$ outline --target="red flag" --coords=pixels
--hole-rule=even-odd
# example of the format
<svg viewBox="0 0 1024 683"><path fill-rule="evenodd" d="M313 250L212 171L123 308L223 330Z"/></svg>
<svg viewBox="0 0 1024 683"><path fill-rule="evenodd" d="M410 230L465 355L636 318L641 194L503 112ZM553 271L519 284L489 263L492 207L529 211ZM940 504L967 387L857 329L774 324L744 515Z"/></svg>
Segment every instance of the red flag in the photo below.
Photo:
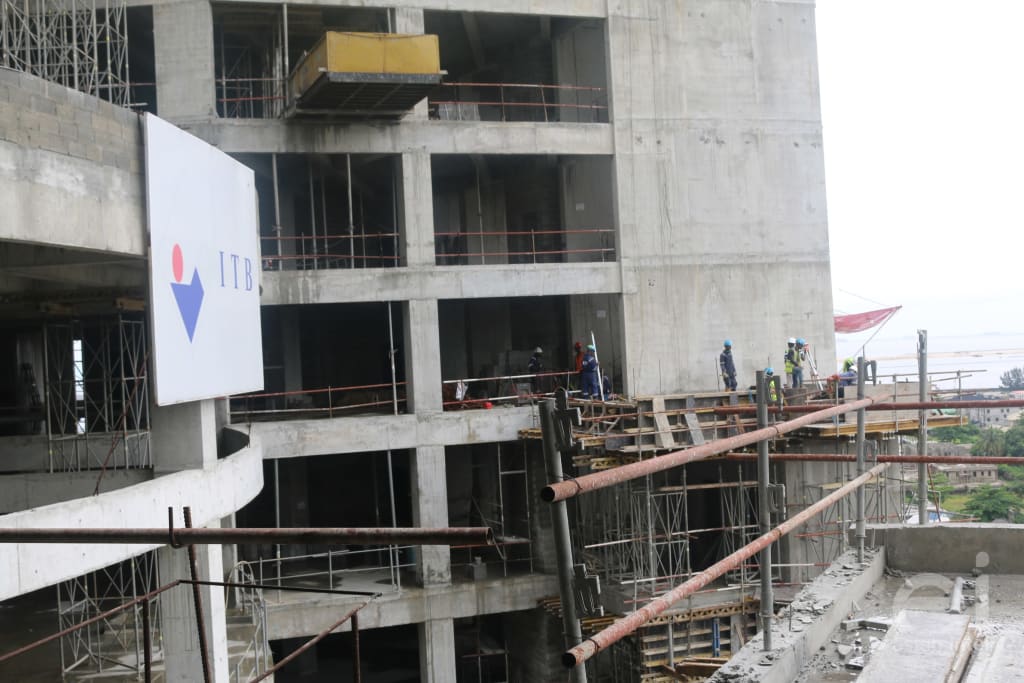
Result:
<svg viewBox="0 0 1024 683"><path fill-rule="evenodd" d="M845 315L837 315L834 317L835 333L853 333L863 331L881 325L894 315L902 306L895 307L860 313Z"/></svg>

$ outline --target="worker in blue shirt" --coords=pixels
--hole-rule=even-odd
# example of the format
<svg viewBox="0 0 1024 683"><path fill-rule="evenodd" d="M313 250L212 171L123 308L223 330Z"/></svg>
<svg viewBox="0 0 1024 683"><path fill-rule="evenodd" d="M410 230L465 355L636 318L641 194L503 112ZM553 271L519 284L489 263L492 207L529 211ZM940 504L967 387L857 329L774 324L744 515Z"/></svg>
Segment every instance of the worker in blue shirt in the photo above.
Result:
<svg viewBox="0 0 1024 683"><path fill-rule="evenodd" d="M721 374L726 390L733 391L737 390L736 370L732 354L732 344L731 340L727 339L723 341L723 350L719 357L719 361Z"/></svg>
<svg viewBox="0 0 1024 683"><path fill-rule="evenodd" d="M601 399L602 395L599 365L596 356L596 347L592 344L588 344L583 358L581 364L580 376L582 393L584 398L588 398Z"/></svg>

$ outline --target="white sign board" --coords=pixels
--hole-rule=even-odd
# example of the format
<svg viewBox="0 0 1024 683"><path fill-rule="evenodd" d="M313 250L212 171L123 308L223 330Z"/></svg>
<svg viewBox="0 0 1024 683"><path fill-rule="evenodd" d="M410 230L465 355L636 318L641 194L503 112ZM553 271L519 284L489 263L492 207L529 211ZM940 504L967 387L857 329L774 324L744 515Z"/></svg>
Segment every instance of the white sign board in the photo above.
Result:
<svg viewBox="0 0 1024 683"><path fill-rule="evenodd" d="M151 114L145 115L146 197L150 238L150 290L156 403L166 405L263 389L259 285L260 267L254 172L208 144Z"/></svg>

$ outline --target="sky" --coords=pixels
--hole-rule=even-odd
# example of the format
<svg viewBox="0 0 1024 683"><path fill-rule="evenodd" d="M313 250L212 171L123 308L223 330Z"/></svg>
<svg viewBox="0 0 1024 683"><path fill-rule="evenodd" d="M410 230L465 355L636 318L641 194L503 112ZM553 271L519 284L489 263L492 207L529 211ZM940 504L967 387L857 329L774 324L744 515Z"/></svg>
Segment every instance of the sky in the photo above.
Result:
<svg viewBox="0 0 1024 683"><path fill-rule="evenodd" d="M873 340L886 344L914 337L916 329L928 329L930 350L954 335L960 345L984 345L972 337L985 336L993 348L1024 347L1024 42L1019 35L1024 24L1024 2L1013 0L973 0L967 3L942 0L817 0L816 15L834 304L836 312L848 313L901 304L903 308ZM866 334L852 338L836 335L840 359L865 340ZM914 353L912 340L905 352Z"/></svg>

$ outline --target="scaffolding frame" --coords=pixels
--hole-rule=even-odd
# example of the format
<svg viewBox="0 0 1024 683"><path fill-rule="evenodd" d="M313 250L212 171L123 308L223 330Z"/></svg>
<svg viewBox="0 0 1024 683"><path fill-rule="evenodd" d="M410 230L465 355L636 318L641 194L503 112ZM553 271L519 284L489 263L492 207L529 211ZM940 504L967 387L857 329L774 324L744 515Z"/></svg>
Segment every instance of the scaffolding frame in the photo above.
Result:
<svg viewBox="0 0 1024 683"><path fill-rule="evenodd" d="M76 319L46 324L43 329L46 420L49 459L46 467L49 472L67 472L111 468L129 469L148 468L152 466L150 427L147 334L144 319L120 315L84 320Z"/></svg>
<svg viewBox="0 0 1024 683"><path fill-rule="evenodd" d="M144 619L148 617L150 633L155 634L153 642L160 643L160 624L159 601L155 601L146 611L140 603L130 609L101 619L82 628L68 632L60 638L61 671L63 675L86 668L98 674L113 671L130 671L142 676L145 658L143 633L146 628ZM112 607L148 594L159 585L157 551L150 551L130 559L57 584L57 600L58 630L65 631L103 614Z"/></svg>
<svg viewBox="0 0 1024 683"><path fill-rule="evenodd" d="M22 71L125 107L130 105L130 84L128 58L127 3L122 0L0 0L0 66Z"/></svg>

